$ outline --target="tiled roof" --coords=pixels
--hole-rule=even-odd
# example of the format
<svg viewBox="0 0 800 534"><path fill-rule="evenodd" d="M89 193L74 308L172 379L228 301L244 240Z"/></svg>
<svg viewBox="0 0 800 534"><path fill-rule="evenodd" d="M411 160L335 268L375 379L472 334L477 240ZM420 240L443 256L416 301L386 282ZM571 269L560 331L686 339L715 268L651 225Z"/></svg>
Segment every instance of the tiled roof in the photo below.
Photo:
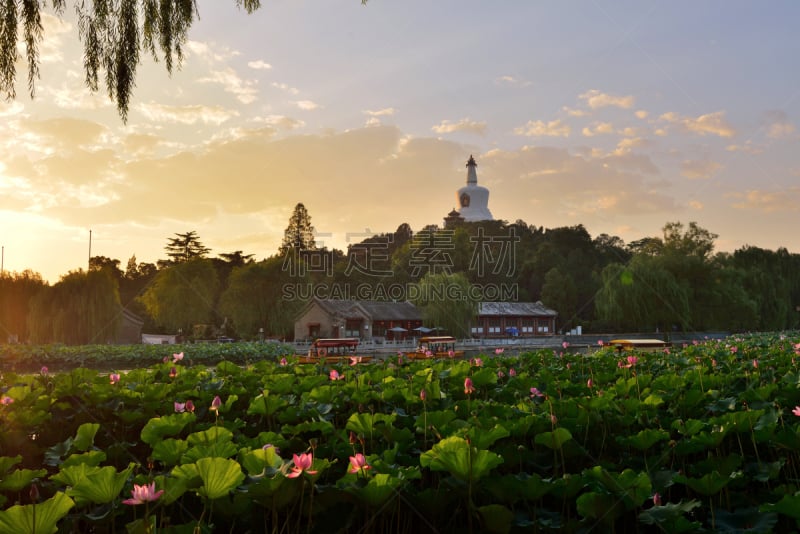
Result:
<svg viewBox="0 0 800 534"><path fill-rule="evenodd" d="M388 320L392 321L411 320L422 320L422 315L419 309L410 302L392 302L361 300L318 299L317 301L322 308L332 315L337 315L347 318L367 316L372 320Z"/></svg>
<svg viewBox="0 0 800 534"><path fill-rule="evenodd" d="M541 301L535 302L480 302L478 316L529 316L554 317L558 315L557 312L544 306Z"/></svg>

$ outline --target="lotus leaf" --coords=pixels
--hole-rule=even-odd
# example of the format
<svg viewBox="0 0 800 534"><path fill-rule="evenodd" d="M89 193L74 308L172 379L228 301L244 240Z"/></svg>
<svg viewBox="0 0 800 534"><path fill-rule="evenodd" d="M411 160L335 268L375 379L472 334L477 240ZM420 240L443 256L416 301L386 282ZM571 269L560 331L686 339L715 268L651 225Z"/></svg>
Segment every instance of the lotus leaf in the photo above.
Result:
<svg viewBox="0 0 800 534"><path fill-rule="evenodd" d="M379 473L370 478L366 485L359 487L350 486L346 490L355 495L359 501L373 508L378 508L382 506L391 498L397 495L398 489L405 481L401 478L392 476L385 473Z"/></svg>
<svg viewBox="0 0 800 534"><path fill-rule="evenodd" d="M69 511L74 505L73 500L64 493L58 492L49 499L39 504L17 505L11 507L4 511L0 511L0 532L19 534L54 534L57 530L57 524Z"/></svg>
<svg viewBox="0 0 800 534"><path fill-rule="evenodd" d="M36 470L22 469L18 469L12 472L6 473L0 480L0 491L17 492L30 485L32 481L38 478L44 477L47 473L47 469Z"/></svg>
<svg viewBox="0 0 800 534"><path fill-rule="evenodd" d="M141 434L141 440L152 446L164 437L177 435L183 430L185 426L195 421L196 417L193 413L186 412L160 417L156 417L149 420L142 429Z"/></svg>
<svg viewBox="0 0 800 534"><path fill-rule="evenodd" d="M78 505L85 502L90 502L96 504L104 504L109 503L118 497L132 471L135 464L131 463L128 468L118 473L113 466L107 466L87 473L85 477L74 484L66 493L71 497L73 497Z"/></svg>
<svg viewBox="0 0 800 534"><path fill-rule="evenodd" d="M509 532L514 521L514 513L506 507L498 504L492 504L490 505L482 506L478 508L478 513L482 521L483 531L492 534L505 534Z"/></svg>
<svg viewBox="0 0 800 534"><path fill-rule="evenodd" d="M442 440L420 456L420 463L423 467L427 467L434 471L446 471L457 478L464 481L477 481L485 475L495 467L503 463L502 457L487 450L479 450L468 443L465 439L453 436Z"/></svg>
<svg viewBox="0 0 800 534"><path fill-rule="evenodd" d="M535 443L543 445L551 449L556 450L560 449L564 443L572 439L572 435L570 431L562 427L560 427L550 432L544 432L537 434L534 439Z"/></svg>
<svg viewBox="0 0 800 534"><path fill-rule="evenodd" d="M696 500L692 500L687 502L672 503L668 503L658 506L654 506L641 512L638 517L641 522L648 525L656 525L661 532L679 533L688 532L697 532L701 531L701 524L698 522L690 522L684 515L691 513L695 509L701 506L700 502Z"/></svg>
<svg viewBox="0 0 800 534"><path fill-rule="evenodd" d="M235 489L244 480L245 476L238 462L224 458L202 458L195 463L197 471L203 482L203 486L198 489L199 494L209 499L216 499L225 496Z"/></svg>
<svg viewBox="0 0 800 534"><path fill-rule="evenodd" d="M161 462L167 466L174 466L179 462L183 454L187 451L189 446L187 442L188 441L169 438L158 442L153 448L152 457L153 459Z"/></svg>

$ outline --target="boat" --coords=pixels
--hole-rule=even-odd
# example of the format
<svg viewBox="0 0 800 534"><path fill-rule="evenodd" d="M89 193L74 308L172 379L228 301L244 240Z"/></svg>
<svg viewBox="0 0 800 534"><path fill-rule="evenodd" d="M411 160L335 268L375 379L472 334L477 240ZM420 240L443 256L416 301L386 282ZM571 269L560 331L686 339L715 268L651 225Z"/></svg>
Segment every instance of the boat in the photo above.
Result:
<svg viewBox="0 0 800 534"><path fill-rule="evenodd" d="M618 352L628 351L633 350L647 352L652 352L661 351L672 346L671 342L657 339L617 339L609 341L609 345L617 349Z"/></svg>
<svg viewBox="0 0 800 534"><path fill-rule="evenodd" d="M310 346L306 355L297 355L298 363L307 364L311 364L326 363L330 364L343 363L350 364L365 363L372 360L372 356L364 356L356 354L359 343L359 338L321 338L314 341Z"/></svg>
<svg viewBox="0 0 800 534"><path fill-rule="evenodd" d="M419 339L418 346L415 352L406 352L405 357L412 360L416 360L442 358L460 358L464 356L464 350L456 350L456 339L451 336L424 336Z"/></svg>

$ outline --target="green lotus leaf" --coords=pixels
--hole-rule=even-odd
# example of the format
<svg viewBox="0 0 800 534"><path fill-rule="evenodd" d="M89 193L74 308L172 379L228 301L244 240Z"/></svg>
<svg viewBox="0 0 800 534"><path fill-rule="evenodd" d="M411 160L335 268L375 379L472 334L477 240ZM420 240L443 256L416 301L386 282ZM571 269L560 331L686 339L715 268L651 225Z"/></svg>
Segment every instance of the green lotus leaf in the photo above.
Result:
<svg viewBox="0 0 800 534"><path fill-rule="evenodd" d="M352 431L356 434L367 438L372 437L374 433L380 431L376 428L380 425L391 426L396 418L395 414L390 415L377 413L378 414L366 413L354 413L348 419L345 429Z"/></svg>
<svg viewBox="0 0 800 534"><path fill-rule="evenodd" d="M620 517L625 510L625 507L618 497L609 493L592 491L581 494L576 501L577 512L584 517L591 519L600 520L604 525L612 525L616 519Z"/></svg>
<svg viewBox="0 0 800 534"><path fill-rule="evenodd" d="M189 446L187 442L188 441L169 438L158 442L153 448L152 457L153 459L161 462L167 466L174 466L179 462L183 454L187 451Z"/></svg>
<svg viewBox="0 0 800 534"><path fill-rule="evenodd" d="M649 498L652 492L652 485L648 473L644 472L638 473L631 469L625 469L619 474L611 472L600 466L596 466L584 473L587 478L592 478L600 482L605 490L611 494L623 498L625 504L628 509L639 507Z"/></svg>
<svg viewBox="0 0 800 534"><path fill-rule="evenodd" d="M451 410L445 411L433 411L418 415L415 420L415 424L416 428L421 429L425 428L426 423L428 427L433 427L439 431L442 434L448 433L450 423L457 418L457 414Z"/></svg>
<svg viewBox="0 0 800 534"><path fill-rule="evenodd" d="M212 500L226 496L244 481L245 475L242 471L240 464L236 461L224 458L202 458L195 463L197 471L204 484L197 490L200 495Z"/></svg>
<svg viewBox="0 0 800 534"><path fill-rule="evenodd" d="M206 430L193 433L188 436L186 440L188 444L192 446L228 442L233 439L233 433L225 427L215 426Z"/></svg>
<svg viewBox="0 0 800 534"><path fill-rule="evenodd" d="M463 438L452 436L441 441L420 456L420 463L423 467L427 467L434 471L446 471L457 478L466 481L470 480L477 481L495 467L503 463L502 457L487 450L479 450L471 445Z"/></svg>
<svg viewBox="0 0 800 534"><path fill-rule="evenodd" d="M94 443L94 439L100 427L100 423L83 423L78 429L72 445L75 450L82 451L88 451L90 447L92 447Z"/></svg>
<svg viewBox="0 0 800 534"><path fill-rule="evenodd" d="M18 464L22 461L22 457L23 456L19 455L14 457L4 456L0 457L0 475L7 472L13 467Z"/></svg>
<svg viewBox="0 0 800 534"><path fill-rule="evenodd" d="M482 482L484 488L494 496L499 501L504 503L513 504L519 501L536 501L548 493L552 485L547 481L545 481L537 474L520 473L516 475L505 475L501 477L494 476L486 479Z"/></svg>
<svg viewBox="0 0 800 534"><path fill-rule="evenodd" d="M330 434L334 432L335 428L331 422L327 421L308 421L294 425L286 425L281 429L282 433L290 435L296 435L308 432L319 432L323 434Z"/></svg>
<svg viewBox="0 0 800 534"><path fill-rule="evenodd" d="M171 504L181 497L189 488L190 479L173 476L169 477L162 475L155 477L156 486L164 490L164 492L158 502L163 506ZM200 484L198 475L198 486ZM196 522L194 524L196 527Z"/></svg>
<svg viewBox="0 0 800 534"><path fill-rule="evenodd" d="M4 511L0 511L0 532L19 534L54 534L57 530L57 524L69 511L74 505L74 501L63 492L57 492L53 497L39 504L17 505L11 507Z"/></svg>
<svg viewBox="0 0 800 534"><path fill-rule="evenodd" d="M543 445L551 449L556 450L560 449L565 442L569 441L573 436L568 429L560 427L550 432L543 432L536 435L534 439L535 443Z"/></svg>
<svg viewBox="0 0 800 534"><path fill-rule="evenodd" d="M620 436L617 438L620 443L626 445L631 446L641 451L645 451L647 450L660 441L668 440L670 436L669 432L659 429L645 429L632 436Z"/></svg>
<svg viewBox="0 0 800 534"><path fill-rule="evenodd" d="M74 498L77 504L85 502L90 502L96 504L102 504L109 503L118 497L123 488L135 465L131 463L128 468L118 473L113 466L106 466L88 473L85 477L74 484L67 492L68 495Z"/></svg>
<svg viewBox="0 0 800 534"><path fill-rule="evenodd" d="M739 508L732 512L722 509L715 512L715 526L719 531L726 532L774 532L774 528L778 521L779 517L777 513L764 513L754 506L747 508Z"/></svg>
<svg viewBox="0 0 800 534"><path fill-rule="evenodd" d="M234 444L228 441L223 442L199 445L190 448L181 456L180 463L193 463L202 458L229 458L235 455L239 452L239 448Z"/></svg>
<svg viewBox="0 0 800 534"><path fill-rule="evenodd" d="M278 470L283 465L283 461L280 456L276 454L275 447L269 447L266 449L258 449L247 452L241 455L240 462L246 471L252 476L257 476L263 474L267 469Z"/></svg>
<svg viewBox="0 0 800 534"><path fill-rule="evenodd" d="M38 478L44 477L47 473L47 469L36 470L22 469L18 469L3 476L2 480L0 480L0 491L17 492L30 485L32 481Z"/></svg>
<svg viewBox="0 0 800 534"><path fill-rule="evenodd" d="M141 440L152 446L166 436L173 436L179 434L185 426L197 420L194 413L185 412L173 414L167 416L151 418L141 430Z"/></svg>
<svg viewBox="0 0 800 534"><path fill-rule="evenodd" d="M496 425L489 429L485 429L476 427L472 427L467 431L466 435L473 446L479 449L486 449L492 446L496 441L510 436L510 433L507 429L500 425Z"/></svg>
<svg viewBox="0 0 800 534"><path fill-rule="evenodd" d="M478 513L482 521L483 531L492 534L508 534L514 521L514 512L502 505L496 504L490 505L482 506L478 508Z"/></svg>
<svg viewBox="0 0 800 534"><path fill-rule="evenodd" d="M98 466L108 458L104 451L90 451L83 453L69 455L61 464L61 468L82 464L90 466Z"/></svg>
<svg viewBox="0 0 800 534"><path fill-rule="evenodd" d="M780 514L785 515L794 519L800 522L800 494L794 495L785 495L776 503L772 503L764 504L759 507L759 512L776 512Z"/></svg>
<svg viewBox="0 0 800 534"><path fill-rule="evenodd" d="M691 500L691 501L675 503L668 503L658 506L654 506L641 512L638 517L641 522L648 525L657 525L660 531L673 533L694 532L700 531L701 524L698 522L691 522L684 516L702 505L698 500Z"/></svg>
<svg viewBox="0 0 800 534"><path fill-rule="evenodd" d="M73 466L65 466L60 469L59 473L51 476L50 480L56 481L68 486L73 486L90 474L100 470L102 468L81 463Z"/></svg>
<svg viewBox="0 0 800 534"><path fill-rule="evenodd" d="M476 388L496 384L498 381L497 370L492 368L482 368L471 374L471 377L473 384Z"/></svg>
<svg viewBox="0 0 800 534"><path fill-rule="evenodd" d="M689 437L694 435L706 428L707 424L703 421L695 419L690 419L686 421L678 419L672 423L671 427L683 435Z"/></svg>
<svg viewBox="0 0 800 534"><path fill-rule="evenodd" d="M718 471L714 471L699 478L692 478L677 474L674 478L675 482L685 484L694 491L699 494L708 497L715 495L721 491L732 479L728 476L723 476Z"/></svg>
<svg viewBox="0 0 800 534"><path fill-rule="evenodd" d="M270 416L288 404L286 401L275 395L269 395L265 389L263 392L252 400L248 408L247 413L249 415L261 415Z"/></svg>
<svg viewBox="0 0 800 534"><path fill-rule="evenodd" d="M391 498L397 494L397 490L405 481L401 478L392 476L385 473L378 473L369 479L366 485L359 487L352 486L347 488L347 491L353 494L363 503L370 507L377 508L381 507Z"/></svg>

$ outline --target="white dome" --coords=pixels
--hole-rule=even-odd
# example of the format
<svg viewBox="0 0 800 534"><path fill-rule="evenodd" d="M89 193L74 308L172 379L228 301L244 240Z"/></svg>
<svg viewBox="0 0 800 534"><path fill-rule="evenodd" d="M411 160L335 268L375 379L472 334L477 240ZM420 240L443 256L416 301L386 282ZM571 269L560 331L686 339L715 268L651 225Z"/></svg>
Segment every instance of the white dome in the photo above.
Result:
<svg viewBox="0 0 800 534"><path fill-rule="evenodd" d="M466 222L472 222L488 220L493 220L493 217L488 208L489 191L487 188L477 185L477 164L471 155L467 163L467 185L459 189L456 194L456 198L459 208L459 212Z"/></svg>

